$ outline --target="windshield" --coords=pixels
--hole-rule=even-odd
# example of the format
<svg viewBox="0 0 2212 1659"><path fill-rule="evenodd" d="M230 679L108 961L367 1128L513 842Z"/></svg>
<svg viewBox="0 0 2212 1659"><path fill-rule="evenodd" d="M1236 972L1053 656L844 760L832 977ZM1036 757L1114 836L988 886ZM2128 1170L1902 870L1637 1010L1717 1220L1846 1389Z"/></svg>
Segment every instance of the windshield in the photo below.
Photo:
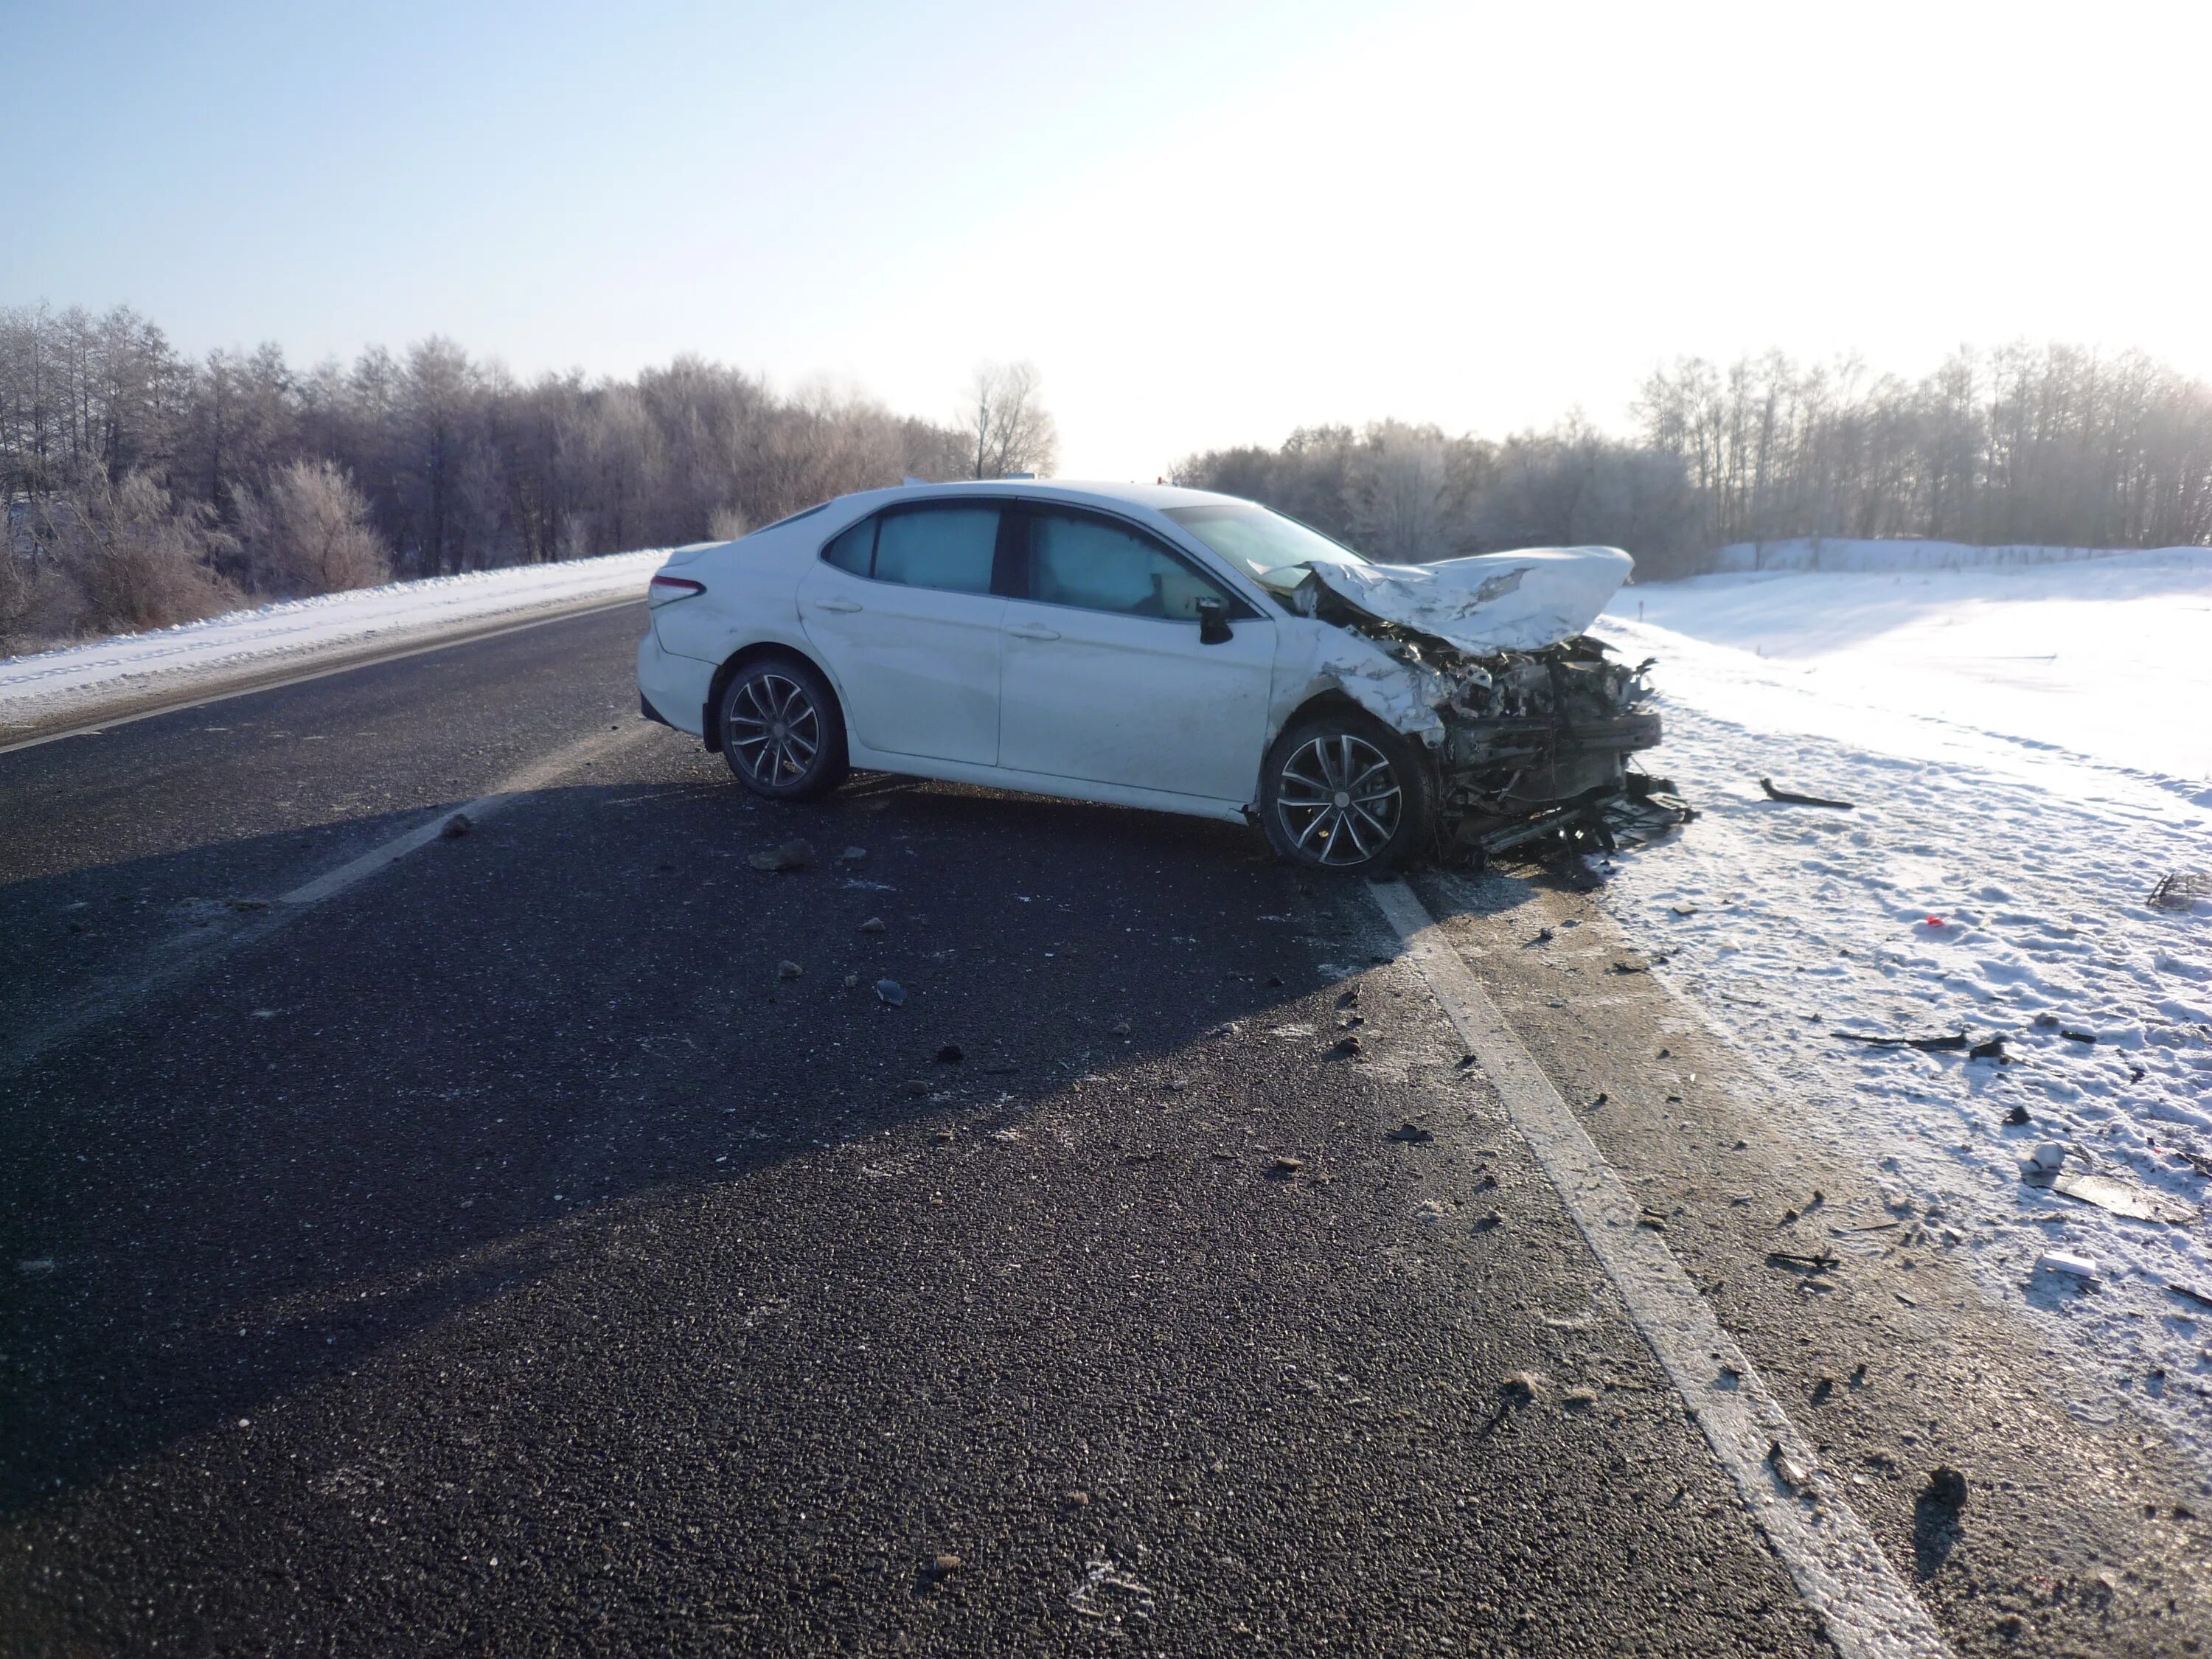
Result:
<svg viewBox="0 0 2212 1659"><path fill-rule="evenodd" d="M1206 545L1272 589L1287 593L1303 578L1293 568L1319 563L1361 566L1368 562L1358 554L1297 521L1249 503L1224 503L1165 509L1165 514Z"/></svg>

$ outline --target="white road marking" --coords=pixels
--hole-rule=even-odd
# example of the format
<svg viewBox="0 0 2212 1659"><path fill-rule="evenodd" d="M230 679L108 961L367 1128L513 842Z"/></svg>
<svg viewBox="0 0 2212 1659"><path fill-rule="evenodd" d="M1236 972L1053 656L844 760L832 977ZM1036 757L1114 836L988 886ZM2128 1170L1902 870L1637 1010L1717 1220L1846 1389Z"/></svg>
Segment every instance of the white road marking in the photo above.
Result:
<svg viewBox="0 0 2212 1659"><path fill-rule="evenodd" d="M610 603L598 603L485 630L459 632L427 643L352 657L332 665L272 680L262 680L203 696L164 703L106 720L93 720L71 728L0 744L0 755L82 736L99 735L115 727L261 692L276 690L363 668L464 645L481 642L538 627L644 603L641 598L629 598Z"/></svg>
<svg viewBox="0 0 2212 1659"><path fill-rule="evenodd" d="M585 736L506 775L494 790L454 808L280 896L273 908L240 928L204 938L190 938L156 948L155 958L78 1000L70 1010L0 1048L0 1075L22 1068L52 1048L136 1006L231 949L268 938L306 910L339 894L442 836L455 816L465 815L478 826L531 793L659 729L640 720Z"/></svg>
<svg viewBox="0 0 2212 1659"><path fill-rule="evenodd" d="M1923 1606L1910 1590L1659 1235L1638 1224L1640 1208L1417 896L1402 882L1372 884L1369 890L1451 1022L1498 1091L1516 1127L1532 1147L1573 1219L1626 1303L1631 1316L1735 1485L1753 1516L1844 1659L1936 1659L1949 1651ZM1801 1489L1786 1485L1769 1457L1778 1445L1782 1457L1810 1474Z"/></svg>
<svg viewBox="0 0 2212 1659"><path fill-rule="evenodd" d="M611 750L641 736L648 727L634 724L581 738L503 778L495 790L444 812L430 822L396 837L281 896L279 902L292 907L311 906L330 898L444 836L456 817L465 817L476 826L489 819L519 798L540 789L563 774L586 767Z"/></svg>

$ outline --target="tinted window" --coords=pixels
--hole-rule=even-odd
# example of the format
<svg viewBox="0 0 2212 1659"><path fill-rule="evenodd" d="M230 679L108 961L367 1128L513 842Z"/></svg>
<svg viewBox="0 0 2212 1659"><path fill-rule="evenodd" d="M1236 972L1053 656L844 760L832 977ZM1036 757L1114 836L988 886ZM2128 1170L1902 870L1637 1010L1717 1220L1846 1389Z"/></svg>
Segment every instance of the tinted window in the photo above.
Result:
<svg viewBox="0 0 2212 1659"><path fill-rule="evenodd" d="M990 592L1000 514L996 508L946 507L889 514L878 520L872 574L878 580L918 586L981 593Z"/></svg>
<svg viewBox="0 0 2212 1659"><path fill-rule="evenodd" d="M1195 619L1200 599L1227 599L1220 589L1149 538L1107 520L1044 510L1030 519L1028 595L1036 601L1139 616L1182 620Z"/></svg>
<svg viewBox="0 0 2212 1659"><path fill-rule="evenodd" d="M877 523L875 519L868 519L853 526L833 539L823 550L823 557L830 562L854 574L866 576L872 574Z"/></svg>

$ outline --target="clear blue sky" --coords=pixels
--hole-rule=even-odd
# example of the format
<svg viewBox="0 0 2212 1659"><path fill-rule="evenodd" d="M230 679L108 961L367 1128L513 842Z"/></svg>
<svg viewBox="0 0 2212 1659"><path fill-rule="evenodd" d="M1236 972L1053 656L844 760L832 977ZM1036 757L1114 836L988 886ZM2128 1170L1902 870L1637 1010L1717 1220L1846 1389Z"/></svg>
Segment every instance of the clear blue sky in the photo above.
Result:
<svg viewBox="0 0 2212 1659"><path fill-rule="evenodd" d="M1029 357L1041 366L1073 473L1147 476L1194 446L1278 439L1299 422L1396 415L1495 432L1583 409L1615 424L1642 374L1677 352L1862 350L1875 365L1920 371L1955 342L2057 337L2144 349L2212 375L2204 64L2212 61L2212 6L1536 7L1123 0L1115 5L147 4L0 2L9 152L0 302L137 306L190 352L276 339L298 363L441 332L526 375L568 367L619 374L688 349L767 373L787 388L817 374L940 417L979 359Z"/></svg>

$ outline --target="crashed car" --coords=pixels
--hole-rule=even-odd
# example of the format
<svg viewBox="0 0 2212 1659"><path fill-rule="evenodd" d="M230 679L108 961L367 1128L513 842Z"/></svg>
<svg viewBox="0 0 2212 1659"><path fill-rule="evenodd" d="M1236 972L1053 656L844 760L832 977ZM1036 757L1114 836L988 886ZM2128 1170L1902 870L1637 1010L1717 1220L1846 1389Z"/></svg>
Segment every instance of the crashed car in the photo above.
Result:
<svg viewBox="0 0 2212 1659"><path fill-rule="evenodd" d="M822 794L856 768L1257 823L1284 857L1310 866L1356 871L1443 853L1488 853L1593 817L1601 805L1647 793L1625 763L1662 736L1642 675L1583 633L1632 568L1629 555L1612 548L1530 549L1411 566L1378 565L1293 520L1235 497L1176 488L1011 481L908 485L842 496L732 541L678 550L652 579L637 670L643 714L703 739L754 794L787 801Z"/></svg>

